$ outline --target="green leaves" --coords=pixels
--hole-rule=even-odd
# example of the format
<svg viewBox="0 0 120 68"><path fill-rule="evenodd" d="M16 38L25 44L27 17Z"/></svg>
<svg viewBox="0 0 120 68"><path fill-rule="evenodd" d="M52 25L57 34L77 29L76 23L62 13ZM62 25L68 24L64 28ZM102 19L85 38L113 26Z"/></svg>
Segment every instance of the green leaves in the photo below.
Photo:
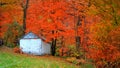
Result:
<svg viewBox="0 0 120 68"><path fill-rule="evenodd" d="M23 29L21 25L19 25L19 22L18 24L15 20L12 24L9 24L7 30L4 35L4 41L6 46L13 47L17 45L17 44L13 42L17 42L17 41L23 34Z"/></svg>

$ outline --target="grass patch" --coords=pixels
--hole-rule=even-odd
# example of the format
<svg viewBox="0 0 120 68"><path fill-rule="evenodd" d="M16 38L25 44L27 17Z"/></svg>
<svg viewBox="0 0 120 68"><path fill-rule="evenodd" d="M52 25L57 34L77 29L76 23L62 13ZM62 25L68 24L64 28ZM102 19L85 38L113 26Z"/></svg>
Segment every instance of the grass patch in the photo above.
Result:
<svg viewBox="0 0 120 68"><path fill-rule="evenodd" d="M1 47L0 48L0 68L95 68L92 64L88 63L82 64L79 66L74 65L76 64L72 64L67 62L62 58L55 57L51 56L35 56L23 54L17 54L13 53L12 49L11 49L7 47L3 47L5 46Z"/></svg>
<svg viewBox="0 0 120 68"><path fill-rule="evenodd" d="M52 58L52 59L48 57L50 56L46 57L36 57L21 55L12 53L0 51L0 68L81 68L77 66L66 62L63 60L59 60Z"/></svg>

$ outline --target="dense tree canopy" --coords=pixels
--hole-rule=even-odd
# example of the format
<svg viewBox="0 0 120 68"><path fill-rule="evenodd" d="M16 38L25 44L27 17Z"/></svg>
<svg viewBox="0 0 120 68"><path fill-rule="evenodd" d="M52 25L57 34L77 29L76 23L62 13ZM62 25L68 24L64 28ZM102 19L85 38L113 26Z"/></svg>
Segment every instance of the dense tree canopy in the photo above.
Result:
<svg viewBox="0 0 120 68"><path fill-rule="evenodd" d="M3 38L5 42L9 42L11 43L15 41L16 35L18 39L19 38L26 33L30 32L31 31L41 37L41 36L45 38L46 38L46 42L50 42L52 46L52 55L55 55L57 50L56 51L57 46L64 48L72 45L76 47L77 48L75 48L78 55L81 52L85 52L84 57L86 57L93 60L97 67L101 68L101 66L105 68L106 67L117 67L120 63L120 61L116 61L120 59L120 10L120 1L118 0L69 0L0 0L0 38ZM12 42L8 40L13 36L14 36ZM13 31L11 33L14 35L9 36L9 31ZM12 25L16 24L18 28L16 30L16 27L12 26Z"/></svg>

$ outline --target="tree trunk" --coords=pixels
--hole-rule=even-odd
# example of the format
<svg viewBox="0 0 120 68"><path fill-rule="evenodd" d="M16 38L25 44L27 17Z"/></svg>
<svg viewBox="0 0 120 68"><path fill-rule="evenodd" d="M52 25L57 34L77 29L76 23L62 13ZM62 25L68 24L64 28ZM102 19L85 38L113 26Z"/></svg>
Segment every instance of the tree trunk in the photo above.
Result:
<svg viewBox="0 0 120 68"><path fill-rule="evenodd" d="M22 5L23 9L23 34L25 34L26 26L26 22L27 10L29 2L29 0L26 0L26 2L25 7L23 3Z"/></svg>
<svg viewBox="0 0 120 68"><path fill-rule="evenodd" d="M55 56L56 50L56 43L57 39L56 38L52 38L52 39L51 52L53 56ZM56 32L53 30L52 33L53 34Z"/></svg>
<svg viewBox="0 0 120 68"><path fill-rule="evenodd" d="M2 27L0 23L0 33L3 33L2 32ZM2 38L2 35L0 34L0 38Z"/></svg>
<svg viewBox="0 0 120 68"><path fill-rule="evenodd" d="M81 23L80 16L75 16L74 19L75 17L74 22L75 27L74 25L75 29L75 37L76 45L76 49L79 53L80 46L81 42L80 44L81 39L79 35L78 37L78 26L81 26Z"/></svg>
<svg viewBox="0 0 120 68"><path fill-rule="evenodd" d="M79 36L76 36L76 49L79 53L80 46L80 44L81 38Z"/></svg>
<svg viewBox="0 0 120 68"><path fill-rule="evenodd" d="M55 56L56 50L56 39L52 39L52 43L51 50L52 55Z"/></svg>

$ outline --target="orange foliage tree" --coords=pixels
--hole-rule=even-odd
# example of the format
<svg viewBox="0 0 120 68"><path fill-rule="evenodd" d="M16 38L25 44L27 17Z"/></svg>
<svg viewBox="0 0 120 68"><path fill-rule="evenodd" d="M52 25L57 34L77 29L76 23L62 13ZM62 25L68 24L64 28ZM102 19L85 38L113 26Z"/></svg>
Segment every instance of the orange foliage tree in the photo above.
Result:
<svg viewBox="0 0 120 68"><path fill-rule="evenodd" d="M79 50L81 39L83 31L82 30L82 26L83 20L85 16L86 4L87 2L80 0L82 1L76 0L77 1L69 0L71 1L59 0L55 0L57 1L52 0L42 1L43 0L37 1L38 0L34 1L31 0L30 3L27 14L27 28L26 32L32 31L38 35L41 36L41 35L45 37L48 41L52 41L52 47L54 53L56 45L56 40L58 40L58 38L68 39L66 38L71 37L73 40L72 41L76 40L75 41L77 50Z"/></svg>
<svg viewBox="0 0 120 68"><path fill-rule="evenodd" d="M118 47L119 43L118 39L119 40L120 39L119 36L120 36L119 31L120 26L118 25L120 24L119 21L120 20L119 17L120 16L119 11L120 11L118 1L116 0L113 2L112 0L108 1L100 0L102 1L95 0L91 0L91 5L90 9L94 9L93 10L89 10L89 12L92 11L91 14L93 16L97 16L95 21L95 19L92 20L92 22L94 23L90 24L89 37L89 42L88 42L89 44L87 48L86 49L87 53L86 53L88 58L92 59L95 64L96 64L97 68L110 68L117 67L115 68L119 67L120 63L119 58L120 60L120 48Z"/></svg>
<svg viewBox="0 0 120 68"><path fill-rule="evenodd" d="M27 22L27 28L26 32L33 31L35 33L40 36L44 36L46 39L46 41L51 41L52 45L52 55L54 55L56 50L56 42L59 37L64 36L63 34L65 34L66 28L66 26L64 20L67 16L65 13L66 7L64 6L66 6L65 2L61 0L62 1L57 0L59 1L49 0L51 1L47 0L49 1L34 1L36 2L30 1L30 5L28 9Z"/></svg>
<svg viewBox="0 0 120 68"><path fill-rule="evenodd" d="M5 33L7 29L7 25L12 23L14 21L18 21L20 23L22 19L21 17L22 17L21 13L22 15L21 8L18 3L19 3L19 0L18 1L14 0L0 0L0 27L1 33L0 31L1 36L0 37L3 38L4 37L4 33Z"/></svg>
<svg viewBox="0 0 120 68"><path fill-rule="evenodd" d="M13 19L14 21L14 18L20 23L22 23L24 30L25 31L27 32L32 31L38 35L40 36L44 36L47 40L52 42L53 49L52 47L54 53L55 52L56 42L56 40L61 39L59 40L64 40L63 42L70 43L75 41L77 50L79 50L79 48L81 40L82 34L83 34L82 29L84 26L82 27L83 20L85 15L86 6L87 2L82 0L78 1L80 0L73 1L73 0L68 1L66 0L45 0L47 1L39 0L17 0L19 1L10 0L8 1L6 0L2 3L8 4L12 2L12 5L17 5L18 9L12 9L14 10L10 11L11 8L7 7L8 8L10 12L6 12L7 14L2 13L4 16L8 14L10 16L5 16L8 18L3 19L1 20L8 21L8 23L12 22ZM16 13L20 14L18 15L11 14L9 13L14 11ZM5 20L6 19L8 19L12 21ZM66 40L65 39L69 40L70 41L65 41ZM20 17L17 16L21 15L20 16ZM18 19L19 17L20 21ZM11 17L12 15L13 17ZM62 45L64 45L63 43ZM16 10L18 11L15 11ZM3 24L3 21L2 22ZM68 38L69 37L71 38Z"/></svg>

